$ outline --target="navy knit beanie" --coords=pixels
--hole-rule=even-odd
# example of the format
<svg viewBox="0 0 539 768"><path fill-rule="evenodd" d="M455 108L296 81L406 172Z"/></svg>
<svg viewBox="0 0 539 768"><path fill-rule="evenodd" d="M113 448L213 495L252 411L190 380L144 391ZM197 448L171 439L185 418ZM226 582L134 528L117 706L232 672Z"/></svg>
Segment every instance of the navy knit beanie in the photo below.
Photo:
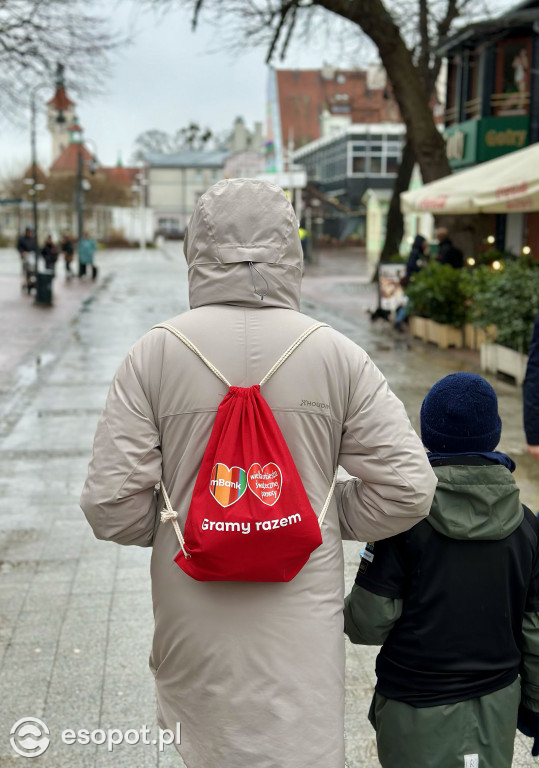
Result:
<svg viewBox="0 0 539 768"><path fill-rule="evenodd" d="M425 446L429 451L439 453L490 452L495 449L500 439L502 423L498 414L496 393L490 384L479 375L460 372L446 376L435 384L428 393L423 402L420 413L421 437Z"/></svg>

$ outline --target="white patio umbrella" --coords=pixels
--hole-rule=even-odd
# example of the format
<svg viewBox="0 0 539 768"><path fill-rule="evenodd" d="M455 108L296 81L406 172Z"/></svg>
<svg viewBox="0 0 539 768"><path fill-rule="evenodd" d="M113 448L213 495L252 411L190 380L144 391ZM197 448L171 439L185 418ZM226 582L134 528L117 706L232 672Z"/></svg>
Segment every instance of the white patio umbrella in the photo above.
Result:
<svg viewBox="0 0 539 768"><path fill-rule="evenodd" d="M539 210L539 142L530 146L427 184L418 189L400 194L401 208L403 213L429 212L436 214L529 212Z"/></svg>

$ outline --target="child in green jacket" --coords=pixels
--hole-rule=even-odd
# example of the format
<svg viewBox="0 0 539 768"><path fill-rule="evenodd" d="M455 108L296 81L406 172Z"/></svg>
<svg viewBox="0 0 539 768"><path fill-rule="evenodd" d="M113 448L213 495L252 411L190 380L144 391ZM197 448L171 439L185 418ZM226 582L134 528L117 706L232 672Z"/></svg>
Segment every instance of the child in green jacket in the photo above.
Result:
<svg viewBox="0 0 539 768"><path fill-rule="evenodd" d="M368 718L375 728L380 762L386 768L510 768L516 727L535 739L532 754L539 754L539 521L521 502L512 474L515 462L495 450L502 432L495 391L480 375L456 372L434 384L421 407L421 436L439 481L429 517L405 533L366 545L352 592L345 600L345 631L353 643L382 645L376 664L377 683Z"/></svg>

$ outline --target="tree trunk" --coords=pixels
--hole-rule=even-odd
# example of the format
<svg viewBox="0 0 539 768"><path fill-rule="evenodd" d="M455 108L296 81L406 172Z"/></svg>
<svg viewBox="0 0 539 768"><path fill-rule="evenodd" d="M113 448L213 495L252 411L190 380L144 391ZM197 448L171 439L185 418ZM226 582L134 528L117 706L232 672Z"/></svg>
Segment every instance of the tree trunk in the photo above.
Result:
<svg viewBox="0 0 539 768"><path fill-rule="evenodd" d="M406 191L409 186L415 162L415 155L411 143L407 140L403 149L401 161L395 181L387 217L387 223L385 243L380 256L380 263L387 263L392 255L399 252L400 245L404 231L404 222L400 206L400 193Z"/></svg>
<svg viewBox="0 0 539 768"><path fill-rule="evenodd" d="M426 94L418 71L396 25L384 6L381 0L314 0L314 4L345 18L361 27L376 45L383 65L391 82L395 98L399 106L402 117L406 125L408 138L412 146L425 183L438 179L449 174L451 170L446 156L444 140L436 126L429 102L430 94Z"/></svg>

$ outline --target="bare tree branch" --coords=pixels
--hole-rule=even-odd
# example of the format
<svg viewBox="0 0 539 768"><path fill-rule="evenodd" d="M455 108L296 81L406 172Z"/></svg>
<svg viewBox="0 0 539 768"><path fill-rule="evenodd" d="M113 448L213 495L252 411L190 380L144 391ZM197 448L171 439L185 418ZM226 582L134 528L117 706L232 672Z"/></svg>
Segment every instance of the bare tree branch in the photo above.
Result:
<svg viewBox="0 0 539 768"><path fill-rule="evenodd" d="M110 21L88 8L92 4L69 0L0 0L0 110L4 117L17 118L28 105L28 91L39 82L50 82L53 87L53 75L59 56L68 66L68 87L78 94L101 91L109 71L110 57L119 45L128 42L127 38L110 31Z"/></svg>

